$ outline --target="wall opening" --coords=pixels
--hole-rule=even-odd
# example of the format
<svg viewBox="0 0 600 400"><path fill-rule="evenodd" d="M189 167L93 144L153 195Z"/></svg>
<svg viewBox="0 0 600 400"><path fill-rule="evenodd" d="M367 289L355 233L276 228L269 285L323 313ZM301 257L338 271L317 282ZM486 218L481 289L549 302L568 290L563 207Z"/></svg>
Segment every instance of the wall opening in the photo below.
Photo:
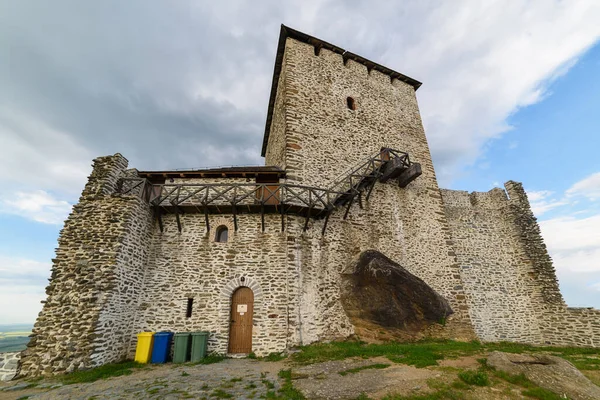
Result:
<svg viewBox="0 0 600 400"><path fill-rule="evenodd" d="M193 298L188 298L187 300L186 317L186 318L190 318L192 315L193 302Z"/></svg>
<svg viewBox="0 0 600 400"><path fill-rule="evenodd" d="M356 110L356 104L355 100L351 97L347 97L347 107L351 110Z"/></svg>
<svg viewBox="0 0 600 400"><path fill-rule="evenodd" d="M252 333L253 321L254 293L249 287L240 287L232 294L231 301L230 326L228 353L238 353L247 354L252 352Z"/></svg>
<svg viewBox="0 0 600 400"><path fill-rule="evenodd" d="M222 225L216 229L215 242L227 242L228 240L228 229L226 226Z"/></svg>

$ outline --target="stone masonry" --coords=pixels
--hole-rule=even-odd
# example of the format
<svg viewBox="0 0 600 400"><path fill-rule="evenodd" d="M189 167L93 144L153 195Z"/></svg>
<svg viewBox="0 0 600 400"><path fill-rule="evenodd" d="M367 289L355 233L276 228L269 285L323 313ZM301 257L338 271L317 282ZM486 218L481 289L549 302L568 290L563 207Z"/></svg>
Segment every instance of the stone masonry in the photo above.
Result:
<svg viewBox="0 0 600 400"><path fill-rule="evenodd" d="M7 352L3 353L0 353L0 381L8 381L12 379L15 375L17 371L18 364L20 357L20 352Z"/></svg>
<svg viewBox="0 0 600 400"><path fill-rule="evenodd" d="M561 296L552 263L521 184L508 181L505 191L499 188L483 194L439 189L414 91L421 83L331 45L283 26L278 52L263 150L267 165L279 167L283 172L269 185L294 184L326 189L351 168L386 147L403 151L422 167L422 175L402 189L395 180L375 184L368 202L364 196L347 209L334 209L323 234L325 220L290 214L268 213L263 216L255 210L236 213L237 230L233 213L225 201L205 215L200 202L196 210L167 214L149 202L169 176L172 185L253 185L252 178L241 173L204 176L200 170L192 178L184 172L144 173L127 167L127 160L119 154L96 159L88 182L61 232L45 303L34 327L30 343L21 356L19 376L49 375L134 358L137 333L144 331L209 331L209 352L228 353L232 294L240 287L249 287L254 294L252 351L261 356L318 341L348 338L356 332L341 303L342 273L366 251L378 251L420 279L447 301L454 313L430 334L439 337L466 340L498 341L503 340L537 344L598 346L600 341L600 310L567 308ZM142 191L122 194L123 178L138 179ZM215 232L227 227L229 240L220 243Z"/></svg>

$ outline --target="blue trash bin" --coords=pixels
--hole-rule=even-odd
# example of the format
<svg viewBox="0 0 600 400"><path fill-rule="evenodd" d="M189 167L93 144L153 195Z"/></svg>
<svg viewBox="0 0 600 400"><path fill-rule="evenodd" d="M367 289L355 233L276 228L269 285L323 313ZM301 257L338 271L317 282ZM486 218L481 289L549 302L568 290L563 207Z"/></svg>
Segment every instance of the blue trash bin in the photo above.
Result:
<svg viewBox="0 0 600 400"><path fill-rule="evenodd" d="M171 332L158 332L154 334L154 340L151 359L151 363L166 363L170 350L173 333Z"/></svg>

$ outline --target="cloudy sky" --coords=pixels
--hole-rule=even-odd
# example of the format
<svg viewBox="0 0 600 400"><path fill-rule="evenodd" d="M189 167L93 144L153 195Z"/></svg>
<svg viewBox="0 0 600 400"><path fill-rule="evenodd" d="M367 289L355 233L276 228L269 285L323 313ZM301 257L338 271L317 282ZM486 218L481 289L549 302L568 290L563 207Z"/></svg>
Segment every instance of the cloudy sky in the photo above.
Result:
<svg viewBox="0 0 600 400"><path fill-rule="evenodd" d="M0 323L31 323L39 312L59 229L84 185L93 157L120 152L138 169L152 169L261 164L260 150L279 28L281 22L342 47L424 82L417 95L441 185L448 188L486 191L510 179L524 182L559 274L561 288L569 305L600 307L600 49L600 4L597 0L427 1L238 1L217 2L211 1L51 1L0 0L0 181Z"/></svg>

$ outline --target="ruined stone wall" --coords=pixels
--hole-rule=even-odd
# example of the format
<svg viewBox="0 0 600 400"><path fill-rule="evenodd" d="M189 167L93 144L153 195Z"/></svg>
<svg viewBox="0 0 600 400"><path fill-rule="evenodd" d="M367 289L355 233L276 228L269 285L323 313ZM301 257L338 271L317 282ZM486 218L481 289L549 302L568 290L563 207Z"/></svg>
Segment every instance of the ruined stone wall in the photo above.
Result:
<svg viewBox="0 0 600 400"><path fill-rule="evenodd" d="M542 238L537 221L531 210L526 194L520 183L510 181L505 184L507 192L497 188L485 193L445 190L441 190L456 252L458 256L472 320L479 338L484 341L511 341L538 344L588 346L598 346L600 335L600 311L592 309L577 309L567 308L560 292L554 268Z"/></svg>
<svg viewBox="0 0 600 400"><path fill-rule="evenodd" d="M129 356L129 349L135 341L135 328L133 322L137 313L137 306L143 290L143 279L148 261L148 255L150 251L150 240L153 226L152 213L149 206L138 198L125 198L128 202L126 220L122 221L125 229L119 241L114 267L111 272L110 282L111 286L107 290L96 325L93 345L92 364L96 366L124 360Z"/></svg>
<svg viewBox="0 0 600 400"><path fill-rule="evenodd" d="M107 326L98 325L101 313L111 306L112 293L120 284L119 268L125 268L122 250L127 249L127 237L130 231L129 224L142 207L141 200L133 197L118 197L114 195L118 177L122 174L127 166L127 160L119 154L95 159L92 173L79 201L73 209L61 231L53 264L50 282L46 289L47 296L43 308L36 321L28 347L22 354L19 370L19 376L32 376L42 374L50 374L98 365L94 356L105 351L98 346L104 339L99 335L113 333L118 338L119 331L110 331Z"/></svg>
<svg viewBox="0 0 600 400"><path fill-rule="evenodd" d="M320 288L331 276L338 278L339 272L360 251L372 248L382 252L422 279L449 300L455 313L452 324L462 329L465 337L471 329L460 273L450 242L449 231L413 87L374 70L369 72L365 66L349 59L345 65L341 56L323 48L317 56L312 46L288 38L283 59L285 67L285 90L278 92L278 97L284 96L286 124L272 124L269 139L269 146L285 140L285 162L288 182L327 188L342 174L379 151L385 146L408 152L412 161L422 163L423 175L404 189L388 184L376 185L368 208L357 213L358 205L353 206L352 219L341 223L330 221L327 237L334 238L339 234L339 241L321 241L318 228L303 237L301 244L296 237L293 259L288 261L290 271L294 271L303 284ZM356 101L356 111L347 108L347 99L350 95ZM322 288L323 297L334 296L333 289ZM319 337L320 328L315 328L313 333L305 333L304 337ZM323 310L316 308L312 314L318 321ZM304 318L294 324L310 324L311 318ZM302 270L301 265L312 265L316 270ZM299 287L294 289L302 293L306 288ZM267 162L276 163L275 159L268 158ZM298 257L308 261L298 262ZM333 218L341 218L338 212ZM351 255L348 248L354 249Z"/></svg>
<svg viewBox="0 0 600 400"><path fill-rule="evenodd" d="M534 276L533 268L520 242L520 235L510 211L510 204L505 192L501 189L494 189L487 193L441 190L452 235L455 250L457 254L466 291L472 320L479 339L486 341L499 341L503 340L520 342L539 343L541 339L539 306L543 305L540 291Z"/></svg>

